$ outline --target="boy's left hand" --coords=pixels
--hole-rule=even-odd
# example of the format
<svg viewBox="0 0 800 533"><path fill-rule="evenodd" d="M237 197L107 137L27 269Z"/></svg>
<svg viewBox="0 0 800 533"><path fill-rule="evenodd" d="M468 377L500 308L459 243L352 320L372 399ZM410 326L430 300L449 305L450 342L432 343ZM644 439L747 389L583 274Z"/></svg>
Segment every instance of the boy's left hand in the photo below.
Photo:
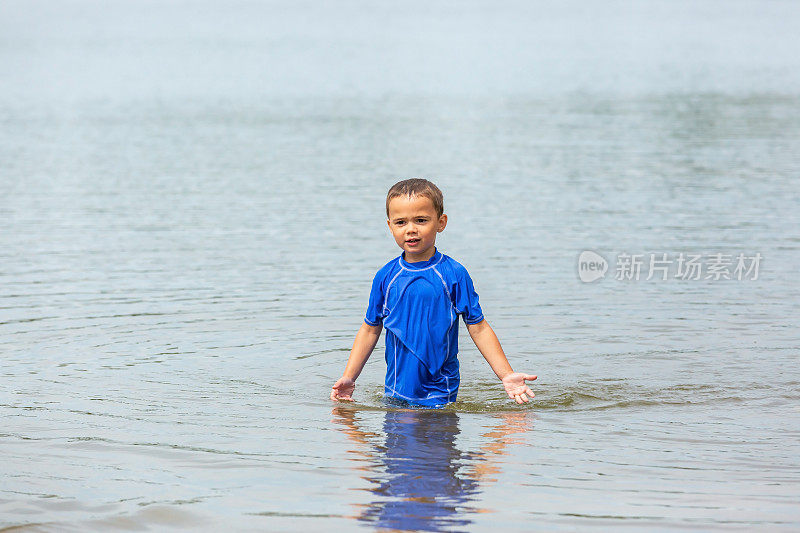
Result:
<svg viewBox="0 0 800 533"><path fill-rule="evenodd" d="M510 398L515 400L519 404L525 403L529 402L528 394L532 398L535 396L531 389L525 384L525 380L533 380L537 379L537 375L531 375L518 372L513 372L503 377L502 382L506 392Z"/></svg>

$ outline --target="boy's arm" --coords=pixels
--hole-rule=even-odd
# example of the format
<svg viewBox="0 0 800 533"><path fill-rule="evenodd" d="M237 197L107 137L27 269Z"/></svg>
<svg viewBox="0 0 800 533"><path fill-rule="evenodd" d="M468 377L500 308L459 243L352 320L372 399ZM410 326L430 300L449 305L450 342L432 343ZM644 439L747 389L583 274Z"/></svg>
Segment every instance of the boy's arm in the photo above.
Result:
<svg viewBox="0 0 800 533"><path fill-rule="evenodd" d="M370 356L378 341L382 330L382 325L371 326L365 322L363 322L357 334L345 369L342 377L333 385L331 395L331 400L352 400L352 396L355 386L355 381L360 374L366 362Z"/></svg>
<svg viewBox="0 0 800 533"><path fill-rule="evenodd" d="M503 384L508 396L520 404L529 402L528 395L532 398L534 394L530 388L525 384L525 380L535 380L537 376L513 371L495 333L486 320L466 326L474 343Z"/></svg>

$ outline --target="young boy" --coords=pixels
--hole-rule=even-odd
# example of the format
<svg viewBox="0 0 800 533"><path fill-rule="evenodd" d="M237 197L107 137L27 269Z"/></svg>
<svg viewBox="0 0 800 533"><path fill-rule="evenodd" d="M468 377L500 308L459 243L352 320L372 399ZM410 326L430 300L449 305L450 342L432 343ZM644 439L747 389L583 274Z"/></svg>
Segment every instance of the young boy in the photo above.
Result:
<svg viewBox="0 0 800 533"><path fill-rule="evenodd" d="M383 326L387 329L385 354L387 366L384 395L415 406L440 407L456 400L460 379L458 357L458 315L462 316L473 341L502 383L508 396L520 404L528 402L534 394L524 381L535 380L536 376L513 371L494 332L484 318L470 277L464 266L435 249L436 234L446 229L447 217L443 212L443 196L438 187L425 179L410 179L396 183L389 191L386 202L387 222L395 240L403 253L380 269L374 278L365 319L358 332L342 377L332 386L331 400L351 400L356 380L377 343Z"/></svg>

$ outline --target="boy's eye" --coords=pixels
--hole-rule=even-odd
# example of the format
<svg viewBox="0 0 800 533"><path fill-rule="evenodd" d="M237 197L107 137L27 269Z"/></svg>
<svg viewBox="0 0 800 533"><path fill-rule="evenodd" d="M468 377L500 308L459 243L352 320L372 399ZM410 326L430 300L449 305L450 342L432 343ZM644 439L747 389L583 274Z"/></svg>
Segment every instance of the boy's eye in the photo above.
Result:
<svg viewBox="0 0 800 533"><path fill-rule="evenodd" d="M414 219L414 222L418 224L422 224L426 223L430 220L426 218L416 218L418 219ZM401 226L405 224L406 224L407 220L395 220L394 223L397 226Z"/></svg>

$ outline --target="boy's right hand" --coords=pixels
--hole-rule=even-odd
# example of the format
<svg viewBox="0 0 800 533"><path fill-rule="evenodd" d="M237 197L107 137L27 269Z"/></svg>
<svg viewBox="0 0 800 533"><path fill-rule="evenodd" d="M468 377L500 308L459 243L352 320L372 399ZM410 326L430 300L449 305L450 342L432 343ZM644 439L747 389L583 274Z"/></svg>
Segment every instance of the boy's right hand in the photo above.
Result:
<svg viewBox="0 0 800 533"><path fill-rule="evenodd" d="M352 394L355 388L355 381L346 377L342 377L333 385L330 399L336 401L343 400L352 401Z"/></svg>

